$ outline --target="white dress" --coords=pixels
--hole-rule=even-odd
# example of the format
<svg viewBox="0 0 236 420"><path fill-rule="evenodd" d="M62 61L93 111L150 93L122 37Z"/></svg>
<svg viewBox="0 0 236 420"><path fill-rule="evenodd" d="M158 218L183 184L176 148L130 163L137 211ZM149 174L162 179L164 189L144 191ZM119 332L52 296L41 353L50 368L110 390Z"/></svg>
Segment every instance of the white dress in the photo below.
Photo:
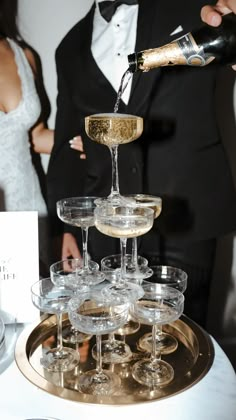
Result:
<svg viewBox="0 0 236 420"><path fill-rule="evenodd" d="M7 39L14 53L19 76L21 81L21 85L22 97L17 107L13 110L7 113L0 111L0 211L38 211L39 219L39 239L40 257L42 261L47 262L47 211L45 202L41 192L38 176L32 162L29 139L29 130L35 124L39 117L41 110L39 98L36 91L33 73L23 50L13 40Z"/></svg>

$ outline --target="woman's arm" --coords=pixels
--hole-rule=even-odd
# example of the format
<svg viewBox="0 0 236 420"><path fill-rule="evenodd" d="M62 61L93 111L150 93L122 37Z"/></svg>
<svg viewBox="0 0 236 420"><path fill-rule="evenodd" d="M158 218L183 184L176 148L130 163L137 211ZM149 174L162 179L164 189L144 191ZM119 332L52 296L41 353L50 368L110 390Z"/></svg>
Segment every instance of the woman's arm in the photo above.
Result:
<svg viewBox="0 0 236 420"><path fill-rule="evenodd" d="M31 129L31 137L33 148L36 153L50 154L54 143L54 130L50 129L46 127L44 121L40 121ZM81 136L77 136L72 139L67 141L69 142L68 147L70 147L81 153L80 156L81 160L87 158L83 152L83 144ZM37 67L34 55L32 51L28 47L24 50L27 58L34 74L36 82L37 80Z"/></svg>
<svg viewBox="0 0 236 420"><path fill-rule="evenodd" d="M41 116L39 120L36 124L31 130L30 134L33 148L36 153L41 153L50 154L53 146L54 140L54 130L47 128L45 124L42 120ZM38 72L38 68L35 57L33 51L29 48L24 48L24 52L33 72L35 79L36 89L37 87L37 81L39 77ZM41 98L39 97L41 105L42 106ZM39 94L37 90L38 96Z"/></svg>
<svg viewBox="0 0 236 420"><path fill-rule="evenodd" d="M43 122L41 122L34 127L31 132L32 143L34 151L37 153L49 154L51 153L54 142L54 130L46 128Z"/></svg>

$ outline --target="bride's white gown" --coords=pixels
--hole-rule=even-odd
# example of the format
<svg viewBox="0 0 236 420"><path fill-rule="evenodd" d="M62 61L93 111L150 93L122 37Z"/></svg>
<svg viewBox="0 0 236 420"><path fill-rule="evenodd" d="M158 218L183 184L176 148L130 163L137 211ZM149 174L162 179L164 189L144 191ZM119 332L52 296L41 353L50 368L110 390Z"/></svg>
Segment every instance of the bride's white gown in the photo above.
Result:
<svg viewBox="0 0 236 420"><path fill-rule="evenodd" d="M40 102L36 91L33 73L26 57L22 49L13 41L9 39L7 39L14 53L19 76L21 81L21 87L22 97L20 102L15 109L7 113L0 111L0 211L38 211L39 219L40 257L45 261L47 248L47 209L41 191L38 176L32 162L29 139L29 130L35 124L39 117L41 110Z"/></svg>

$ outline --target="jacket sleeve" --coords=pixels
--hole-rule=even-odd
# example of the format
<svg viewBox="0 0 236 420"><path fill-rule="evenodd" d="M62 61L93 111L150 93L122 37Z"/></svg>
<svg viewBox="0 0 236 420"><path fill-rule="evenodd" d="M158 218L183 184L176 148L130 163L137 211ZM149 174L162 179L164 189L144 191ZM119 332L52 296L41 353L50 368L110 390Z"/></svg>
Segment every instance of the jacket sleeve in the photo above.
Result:
<svg viewBox="0 0 236 420"><path fill-rule="evenodd" d="M73 92L70 88L71 84L69 71L71 63L68 63L66 56L64 57L59 47L56 53L56 61L58 84L57 109L56 117L54 146L50 157L47 174L47 200L50 224L53 236L60 234L64 231L73 231L70 226L60 222L56 212L56 202L63 198L83 195L83 188L85 173L85 160L81 160L78 152L70 148L69 140L76 135L79 135L81 131L81 117L73 102Z"/></svg>

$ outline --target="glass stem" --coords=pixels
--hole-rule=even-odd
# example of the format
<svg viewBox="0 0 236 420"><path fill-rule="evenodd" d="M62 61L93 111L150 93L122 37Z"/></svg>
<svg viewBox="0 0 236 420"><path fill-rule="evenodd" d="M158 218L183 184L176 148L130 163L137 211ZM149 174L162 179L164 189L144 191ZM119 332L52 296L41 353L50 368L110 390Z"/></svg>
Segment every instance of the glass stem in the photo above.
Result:
<svg viewBox="0 0 236 420"><path fill-rule="evenodd" d="M64 372L58 372L59 376L59 386L63 388L64 386Z"/></svg>
<svg viewBox="0 0 236 420"><path fill-rule="evenodd" d="M60 314L57 314L57 345L58 351L61 351L63 347L62 334L62 313L58 313Z"/></svg>
<svg viewBox="0 0 236 420"><path fill-rule="evenodd" d="M97 356L96 369L97 375L101 376L103 372L102 369L102 364L101 347L101 335L96 335L96 340Z"/></svg>
<svg viewBox="0 0 236 420"><path fill-rule="evenodd" d="M121 282L125 282L126 270L126 250L127 238L120 238L121 254Z"/></svg>
<svg viewBox="0 0 236 420"><path fill-rule="evenodd" d="M109 342L112 344L115 342L115 334L114 333L110 333L108 337Z"/></svg>
<svg viewBox="0 0 236 420"><path fill-rule="evenodd" d="M162 325L156 325L156 341L161 341L162 337Z"/></svg>
<svg viewBox="0 0 236 420"><path fill-rule="evenodd" d="M138 263L137 252L137 237L133 237L135 238L132 238L132 263L134 267L137 267Z"/></svg>
<svg viewBox="0 0 236 420"><path fill-rule="evenodd" d="M109 149L111 154L112 166L112 183L110 196L114 196L119 195L119 185L118 166L118 145L114 145L116 146L110 146Z"/></svg>
<svg viewBox="0 0 236 420"><path fill-rule="evenodd" d="M83 267L84 269L88 269L88 253L87 249L88 241L88 227L81 227L82 233L83 252Z"/></svg>
<svg viewBox="0 0 236 420"><path fill-rule="evenodd" d="M157 333L157 328L158 328L156 324L154 324L152 328L152 348L151 359L151 363L153 363L157 361L157 360L161 360L161 352L157 350L158 348L156 344L156 339L158 332Z"/></svg>
<svg viewBox="0 0 236 420"><path fill-rule="evenodd" d="M109 342L111 346L114 345L116 340L115 339L115 333L113 332L111 333L109 333L108 338ZM113 313L113 309L114 308L110 307L110 312L112 316Z"/></svg>

